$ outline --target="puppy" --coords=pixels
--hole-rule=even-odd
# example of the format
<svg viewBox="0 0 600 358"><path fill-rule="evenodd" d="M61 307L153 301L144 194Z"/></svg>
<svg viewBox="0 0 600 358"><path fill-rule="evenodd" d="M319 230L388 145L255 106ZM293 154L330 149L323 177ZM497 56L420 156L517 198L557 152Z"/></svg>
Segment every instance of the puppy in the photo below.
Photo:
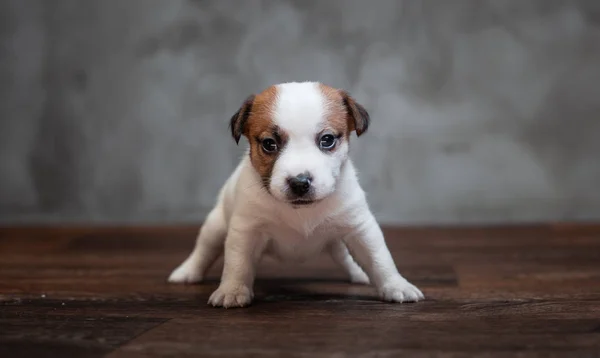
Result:
<svg viewBox="0 0 600 358"><path fill-rule="evenodd" d="M424 298L420 290L405 279L398 271L387 247L381 229L370 211L364 192L359 184L354 166L348 156L351 132L361 135L367 131L370 119L367 111L346 92L315 82L294 82L272 86L258 94L249 96L230 120L231 133L237 144L243 135L249 142L249 150L221 189L215 206L205 219L191 254L168 278L171 283L194 283L202 281L205 272L218 257L224 253L224 266L219 287L209 298L208 303L217 307L245 307L253 301L253 287L256 266L262 255L270 255L281 260L306 260L326 250L335 262L347 272L352 283L374 284L381 299L390 302L417 301Z"/></svg>

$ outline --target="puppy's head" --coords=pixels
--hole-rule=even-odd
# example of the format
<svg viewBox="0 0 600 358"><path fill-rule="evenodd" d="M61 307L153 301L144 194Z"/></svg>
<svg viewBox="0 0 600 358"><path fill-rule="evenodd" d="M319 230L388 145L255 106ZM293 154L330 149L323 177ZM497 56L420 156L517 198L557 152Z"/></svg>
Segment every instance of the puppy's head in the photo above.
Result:
<svg viewBox="0 0 600 358"><path fill-rule="evenodd" d="M243 135L249 140L251 163L259 174L266 189L276 198L295 206L306 205L320 201L334 192L342 167L348 156L350 133L355 130L358 137L365 132L369 125L369 113L351 97L347 92L314 82L286 83L273 86L258 94L249 96L238 111L232 116L230 125L233 136L237 144Z"/></svg>

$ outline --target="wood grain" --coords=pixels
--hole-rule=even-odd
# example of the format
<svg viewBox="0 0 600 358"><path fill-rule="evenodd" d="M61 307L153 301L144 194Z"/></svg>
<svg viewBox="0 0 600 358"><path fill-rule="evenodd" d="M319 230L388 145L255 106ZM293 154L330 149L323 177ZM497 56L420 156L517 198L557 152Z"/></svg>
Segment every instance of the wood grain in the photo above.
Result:
<svg viewBox="0 0 600 358"><path fill-rule="evenodd" d="M215 264L206 283L198 285L172 285L165 282L168 274L190 251L198 228L192 227L95 228L74 227L1 228L0 236L0 357L145 357L149 356L256 357L473 357L600 356L600 225L555 224L517 227L425 228L385 228L386 238L400 271L423 290L428 299L417 304L390 304L378 302L373 288L348 284L343 273L325 256L303 265L283 265L268 261L262 262L256 284L256 302L247 309L214 309L205 303L217 285L222 262Z"/></svg>

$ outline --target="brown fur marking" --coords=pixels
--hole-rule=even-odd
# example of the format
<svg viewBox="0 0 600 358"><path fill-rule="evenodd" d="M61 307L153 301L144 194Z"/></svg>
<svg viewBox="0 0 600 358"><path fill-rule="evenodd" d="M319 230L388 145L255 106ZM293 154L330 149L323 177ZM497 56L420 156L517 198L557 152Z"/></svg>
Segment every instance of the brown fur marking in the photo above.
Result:
<svg viewBox="0 0 600 358"><path fill-rule="evenodd" d="M353 127L348 119L348 113L343 104L343 99L340 90L331 87L320 83L320 90L326 99L327 113L325 128L326 131L331 131L333 135L342 135L343 139L348 140Z"/></svg>
<svg viewBox="0 0 600 358"><path fill-rule="evenodd" d="M327 100L328 112L327 122L331 130L336 130L338 134L344 134L344 138L348 140L351 132L356 131L358 137L366 131L369 125L370 118L368 113L363 106L358 103L344 90L336 89L326 85L320 84L320 89Z"/></svg>
<svg viewBox="0 0 600 358"><path fill-rule="evenodd" d="M261 177L263 183L268 190L271 173L280 151L285 144L287 136L278 129L273 122L272 113L277 95L277 88L272 86L255 96L254 100L244 133L248 140L250 145L250 156L251 162ZM276 140L279 151L274 153L266 153L262 148L261 141L266 138L271 138Z"/></svg>

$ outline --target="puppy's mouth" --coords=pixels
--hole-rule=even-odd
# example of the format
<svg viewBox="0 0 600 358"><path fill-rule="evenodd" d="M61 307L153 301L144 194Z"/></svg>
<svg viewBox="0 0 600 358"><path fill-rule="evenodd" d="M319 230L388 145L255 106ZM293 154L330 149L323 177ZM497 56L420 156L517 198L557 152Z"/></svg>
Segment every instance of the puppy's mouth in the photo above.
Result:
<svg viewBox="0 0 600 358"><path fill-rule="evenodd" d="M293 206L309 206L317 203L321 201L320 200L302 199L295 199L288 202Z"/></svg>

